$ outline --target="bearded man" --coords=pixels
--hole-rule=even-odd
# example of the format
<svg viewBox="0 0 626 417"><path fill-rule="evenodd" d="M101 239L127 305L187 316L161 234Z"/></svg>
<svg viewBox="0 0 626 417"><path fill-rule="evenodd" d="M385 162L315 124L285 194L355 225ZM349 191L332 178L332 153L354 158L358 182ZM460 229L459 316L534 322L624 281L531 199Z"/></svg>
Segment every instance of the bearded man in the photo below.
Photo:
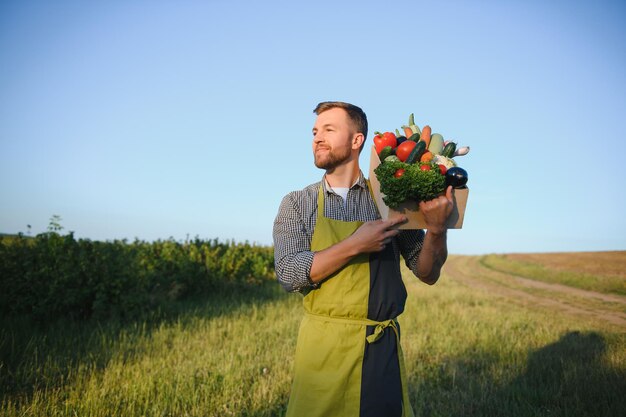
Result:
<svg viewBox="0 0 626 417"><path fill-rule="evenodd" d="M407 293L400 272L400 255L409 268L421 281L432 285L437 281L447 256L446 221L453 209L452 190L449 186L445 195L419 205L424 217L426 230L399 230L398 226L407 218L381 220L368 183L360 169L359 158L367 137L367 117L360 107L344 102L322 102L313 110L317 117L314 124L312 147L315 165L326 172L320 181L286 195L282 200L273 228L276 273L279 282L287 291L303 293L304 316L299 330L294 367L294 375L287 416L412 416L400 342L400 331L397 318L404 310Z"/></svg>

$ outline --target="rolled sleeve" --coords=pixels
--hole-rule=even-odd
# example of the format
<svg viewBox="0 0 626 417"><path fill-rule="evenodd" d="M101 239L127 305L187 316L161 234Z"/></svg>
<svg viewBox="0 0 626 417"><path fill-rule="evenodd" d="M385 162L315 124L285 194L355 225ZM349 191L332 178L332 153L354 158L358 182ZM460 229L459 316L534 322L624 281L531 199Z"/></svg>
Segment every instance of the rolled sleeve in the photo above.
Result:
<svg viewBox="0 0 626 417"><path fill-rule="evenodd" d="M283 198L273 226L273 233L275 260L275 269L278 281L287 292L305 292L314 287L310 279L310 272L314 254L310 249L311 232L307 230L293 192Z"/></svg>

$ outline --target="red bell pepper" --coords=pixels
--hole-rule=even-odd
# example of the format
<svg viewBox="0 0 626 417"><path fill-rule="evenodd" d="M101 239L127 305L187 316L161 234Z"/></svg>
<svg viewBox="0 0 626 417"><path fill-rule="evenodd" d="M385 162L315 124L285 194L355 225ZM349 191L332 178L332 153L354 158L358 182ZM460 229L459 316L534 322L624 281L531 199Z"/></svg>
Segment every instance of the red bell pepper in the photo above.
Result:
<svg viewBox="0 0 626 417"><path fill-rule="evenodd" d="M397 140L395 134L391 132L379 133L381 132L375 132L375 135L373 139L375 146L377 154L381 154L380 153L385 146L391 146L394 150L397 145Z"/></svg>

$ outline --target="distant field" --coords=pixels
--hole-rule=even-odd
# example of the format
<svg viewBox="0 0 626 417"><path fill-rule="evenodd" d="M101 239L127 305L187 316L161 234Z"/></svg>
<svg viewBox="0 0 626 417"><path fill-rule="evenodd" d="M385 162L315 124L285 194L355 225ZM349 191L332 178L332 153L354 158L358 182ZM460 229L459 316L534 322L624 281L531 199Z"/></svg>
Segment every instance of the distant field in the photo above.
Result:
<svg viewBox="0 0 626 417"><path fill-rule="evenodd" d="M426 286L404 271L409 297L405 313L400 318L410 389L410 397L417 416L622 416L626 404L626 298L613 291L575 287L562 278L574 272L595 278L598 282L623 280L623 269L612 264L623 258L623 253L600 253L591 258L606 265L581 264L585 254L451 256L437 285ZM3 321L0 332L0 416L283 416L286 409L298 326L302 315L300 295L284 293L274 282L255 290L182 303L169 312L155 312L153 318L126 324L110 322L100 324L63 322L43 328L19 321ZM545 272L541 279L520 274L519 265L530 265Z"/></svg>
<svg viewBox="0 0 626 417"><path fill-rule="evenodd" d="M541 281L563 284L582 289L606 293L612 293L626 295L626 251L615 251L611 252L594 252L564 253L520 254L490 255L481 258L481 263L490 269Z"/></svg>

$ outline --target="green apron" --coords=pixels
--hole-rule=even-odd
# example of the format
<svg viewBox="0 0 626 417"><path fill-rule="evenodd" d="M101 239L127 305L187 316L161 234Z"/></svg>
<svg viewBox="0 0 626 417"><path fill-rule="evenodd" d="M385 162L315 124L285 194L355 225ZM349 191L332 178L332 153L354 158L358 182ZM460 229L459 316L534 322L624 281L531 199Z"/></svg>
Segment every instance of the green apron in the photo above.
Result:
<svg viewBox="0 0 626 417"><path fill-rule="evenodd" d="M380 321L368 319L368 305L371 312L370 299L370 256L361 253L304 297L303 304L306 313L300 326L295 357L294 378L287 413L287 417L321 417L370 415L361 409L364 396L362 392L364 365L364 356L368 350L366 344L377 344L385 333L391 332L385 340L392 342L392 355L399 372L397 383L398 412L404 417L413 417L413 412L409 403L403 357L400 345L399 328L395 317ZM364 223L360 221L347 222L324 217L324 191L321 185L318 195L316 224L311 243L311 251L320 251L345 239L357 230ZM384 395L378 391L367 395L368 401L376 401L375 396ZM374 380L380 377L368 369L367 378ZM405 286L401 283L403 294L406 299ZM373 356L371 361L381 361Z"/></svg>

